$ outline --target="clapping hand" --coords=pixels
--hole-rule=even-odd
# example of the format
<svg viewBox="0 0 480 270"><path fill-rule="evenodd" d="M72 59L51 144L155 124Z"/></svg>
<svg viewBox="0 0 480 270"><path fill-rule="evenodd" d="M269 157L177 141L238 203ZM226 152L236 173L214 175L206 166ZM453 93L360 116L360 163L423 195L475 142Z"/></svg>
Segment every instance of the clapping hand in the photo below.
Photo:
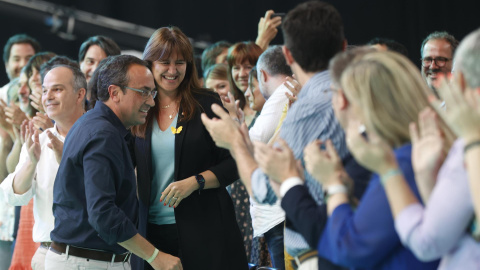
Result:
<svg viewBox="0 0 480 270"><path fill-rule="evenodd" d="M242 136L239 130L240 126L238 122L234 121L229 115L221 106L217 104L212 104L212 111L221 119L215 118L209 119L206 114L202 113L201 118L202 121L213 140L216 144L218 146L226 149L231 150L233 141L236 135Z"/></svg>
<svg viewBox="0 0 480 270"><path fill-rule="evenodd" d="M315 140L306 146L304 150L304 154L305 166L308 172L318 181L323 185L327 186L332 183L337 183L340 179L341 174L344 173L343 165L339 156L331 140L327 140L324 144L321 140ZM325 145L326 150L321 150L320 147L321 145Z"/></svg>
<svg viewBox="0 0 480 270"><path fill-rule="evenodd" d="M14 135L10 133L14 130L12 130L12 126L8 121L7 123L7 118L5 112L5 108L9 107L8 106L1 98L0 100L0 127L10 134L12 137L13 140Z"/></svg>
<svg viewBox="0 0 480 270"><path fill-rule="evenodd" d="M40 87L40 91L34 89L30 95L29 96L31 106L41 113L45 113L45 111L42 102L42 91Z"/></svg>
<svg viewBox="0 0 480 270"><path fill-rule="evenodd" d="M276 182L281 184L282 182L291 177L298 177L303 178L302 168L300 164L296 161L292 151L284 140L278 139L279 147L271 146L261 142L257 141L254 142L254 156L260 168Z"/></svg>
<svg viewBox="0 0 480 270"><path fill-rule="evenodd" d="M46 132L49 139L50 139L50 143L47 144L47 148L48 147L54 151L57 162L60 164L63 152L63 149L64 143L58 138L48 130Z"/></svg>
<svg viewBox="0 0 480 270"><path fill-rule="evenodd" d="M240 102L239 100L235 100L233 95L229 92L228 92L227 96L226 96L222 99L222 103L229 113L230 117L240 123L240 124L244 122L245 119L243 110L239 107Z"/></svg>
<svg viewBox="0 0 480 270"><path fill-rule="evenodd" d="M441 166L446 158L445 143L444 137L438 126L438 119L434 111L430 108L426 108L419 113L419 127L414 123L409 124L412 147L412 163L417 179L429 180L434 182Z"/></svg>
<svg viewBox="0 0 480 270"><path fill-rule="evenodd" d="M21 125L21 135L23 136L30 160L33 164L37 164L39 160L41 153L41 148L39 140L39 132L38 130L34 128L33 124L31 121L25 120Z"/></svg>
<svg viewBox="0 0 480 270"><path fill-rule="evenodd" d="M377 173L381 175L385 174L390 168L396 166L396 158L391 147L376 134L373 132L368 133L368 141L365 139L360 131L362 125L357 120L351 119L349 122L346 132L347 138L347 144L350 151L358 163L369 170Z"/></svg>
<svg viewBox="0 0 480 270"><path fill-rule="evenodd" d="M54 126L51 119L49 118L48 117L45 113L37 112L35 117L34 115L33 119L32 117L32 121L35 127L41 131L43 131Z"/></svg>
<svg viewBox="0 0 480 270"><path fill-rule="evenodd" d="M302 87L302 85L296 80L295 75L292 75L292 77L288 76L287 76L285 81L283 84L284 86L290 90L292 94L291 94L287 92L285 94L289 100L289 107L298 99L298 95Z"/></svg>
<svg viewBox="0 0 480 270"><path fill-rule="evenodd" d="M432 97L432 104L438 113L454 132L458 136L463 138L467 141L471 138L478 139L480 136L480 95L479 90L473 90L468 88L462 89L461 85L455 80L448 80L444 75L438 79L437 89L442 97L443 97L446 105L446 111L440 108L441 101Z"/></svg>

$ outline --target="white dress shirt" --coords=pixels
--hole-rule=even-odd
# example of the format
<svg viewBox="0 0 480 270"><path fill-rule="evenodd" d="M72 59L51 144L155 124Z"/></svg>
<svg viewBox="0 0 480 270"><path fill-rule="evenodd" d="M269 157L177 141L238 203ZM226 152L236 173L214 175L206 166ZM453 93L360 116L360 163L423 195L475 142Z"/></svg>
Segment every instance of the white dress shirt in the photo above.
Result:
<svg viewBox="0 0 480 270"><path fill-rule="evenodd" d="M7 176L1 185L8 203L15 206L28 204L32 197L34 198L34 208L33 210L35 222L33 229L33 242L50 242L50 233L54 227L54 218L52 210L53 200L53 188L56 175L59 165L56 159L54 151L47 146L50 141L45 131L39 135L39 139L41 148L41 154L36 169L30 189L23 194L15 194L13 190L13 181L15 176L29 159L28 151L25 144L22 147L19 162L14 172ZM60 140L64 142L64 137L57 133L56 124L53 128L47 129Z"/></svg>
<svg viewBox="0 0 480 270"><path fill-rule="evenodd" d="M291 91L282 84L281 84L268 99L264 104L260 114L255 121L254 125L250 128L249 133L250 138L253 142L255 140L267 143L274 134L282 114L283 109L288 102L288 99L285 94L286 93L292 94Z"/></svg>
<svg viewBox="0 0 480 270"><path fill-rule="evenodd" d="M0 224L1 222L0 229L0 241L13 241L13 233L15 217L14 211L14 207L7 203L6 199L1 191L0 194ZM10 83L8 83L0 88L0 97L4 102L8 104L7 96L7 92L10 85ZM3 142L0 141L0 143L4 143Z"/></svg>
<svg viewBox="0 0 480 270"><path fill-rule="evenodd" d="M249 131L249 135L252 141L261 141L267 144L274 134L280 120L284 107L288 103L288 99L285 94L286 92L292 94L290 90L281 84L268 99L265 103L260 114L255 121L254 126ZM254 232L254 237L261 236L277 225L285 220L285 214L280 205L280 199L274 205L257 203L254 198L250 198L250 212L252 219L252 225Z"/></svg>

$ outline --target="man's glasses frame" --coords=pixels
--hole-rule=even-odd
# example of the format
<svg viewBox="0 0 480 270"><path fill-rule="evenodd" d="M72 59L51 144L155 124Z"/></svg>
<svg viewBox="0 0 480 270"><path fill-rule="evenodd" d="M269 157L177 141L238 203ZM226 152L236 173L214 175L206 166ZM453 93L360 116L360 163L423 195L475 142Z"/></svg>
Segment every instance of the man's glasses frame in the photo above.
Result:
<svg viewBox="0 0 480 270"><path fill-rule="evenodd" d="M434 58L430 57L425 57L420 59L423 67L428 67L434 62L439 67L443 67L445 66L447 62L452 60L451 58L439 57Z"/></svg>
<svg viewBox="0 0 480 270"><path fill-rule="evenodd" d="M154 100L158 92L157 90L149 90L151 91L146 90L138 89L126 86L123 86L123 88L129 89L136 92L140 93L143 98L146 99L151 95Z"/></svg>

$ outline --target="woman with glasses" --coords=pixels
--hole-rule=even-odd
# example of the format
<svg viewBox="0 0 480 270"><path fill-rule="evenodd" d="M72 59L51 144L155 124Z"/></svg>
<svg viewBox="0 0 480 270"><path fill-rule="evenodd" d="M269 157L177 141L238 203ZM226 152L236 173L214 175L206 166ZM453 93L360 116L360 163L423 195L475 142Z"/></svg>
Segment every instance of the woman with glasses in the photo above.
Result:
<svg viewBox="0 0 480 270"><path fill-rule="evenodd" d="M247 269L247 261L239 229L236 223L233 205L225 187L239 178L234 161L228 151L217 147L202 123L200 117L201 113L206 113L210 118L214 115L210 108L212 104L222 104L217 94L200 86L194 62L192 45L184 33L178 27L163 27L154 32L147 44L143 56L145 60L150 61L158 92L155 98L156 106L148 111L145 124L133 128L133 132L136 136L135 151L138 179L138 190L140 201L140 211L139 230L151 243L162 251L181 258L184 269Z"/></svg>

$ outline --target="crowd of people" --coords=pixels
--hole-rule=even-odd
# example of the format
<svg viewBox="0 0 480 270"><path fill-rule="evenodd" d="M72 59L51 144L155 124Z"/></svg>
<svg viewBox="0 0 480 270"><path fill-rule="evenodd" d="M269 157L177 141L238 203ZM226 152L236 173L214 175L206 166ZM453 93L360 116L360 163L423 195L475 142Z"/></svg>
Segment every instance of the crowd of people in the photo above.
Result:
<svg viewBox="0 0 480 270"><path fill-rule="evenodd" d="M480 57L480 28L473 31L460 42L446 31L429 33L421 45L421 62L411 63L405 46L393 40L378 37L363 45L347 45L341 16L332 4L308 0L280 17L270 9L259 21L256 41L214 43L197 57L189 39L177 26L161 27L151 35L141 58L123 54L115 41L105 36L91 36L79 48L78 61L43 50L35 38L23 33L11 37L4 47L3 59L10 82L0 89L0 269L199 269L203 270L258 269L480 269L480 165ZM281 28L285 45L269 45Z"/></svg>

